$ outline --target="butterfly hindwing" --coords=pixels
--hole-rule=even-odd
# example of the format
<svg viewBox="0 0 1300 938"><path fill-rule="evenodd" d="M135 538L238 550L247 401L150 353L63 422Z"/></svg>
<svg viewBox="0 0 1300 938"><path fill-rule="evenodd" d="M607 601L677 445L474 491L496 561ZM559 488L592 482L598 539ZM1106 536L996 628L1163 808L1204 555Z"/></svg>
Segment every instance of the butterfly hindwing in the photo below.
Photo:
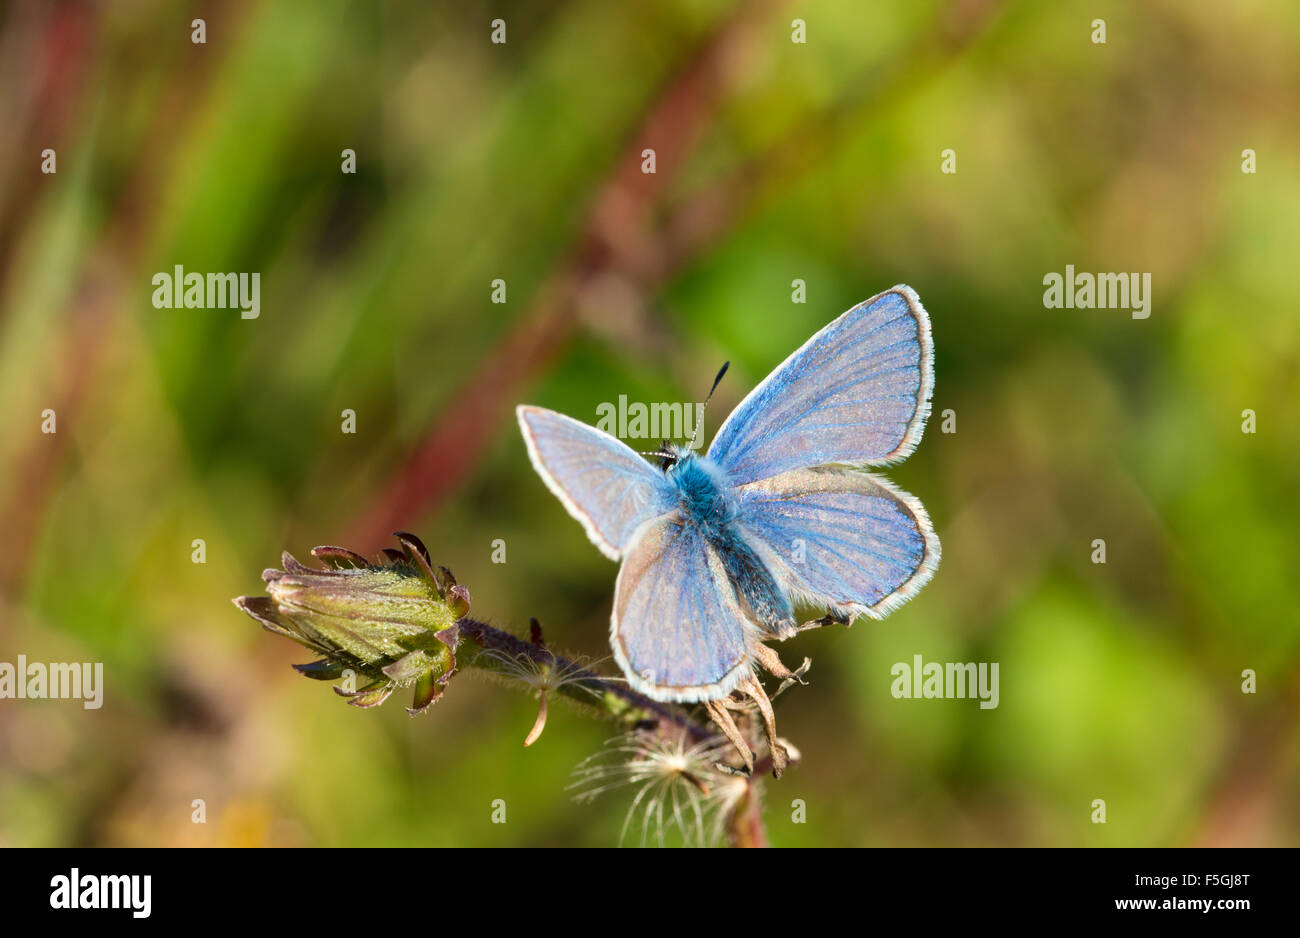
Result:
<svg viewBox="0 0 1300 938"><path fill-rule="evenodd" d="M686 521L676 512L648 522L629 550L617 578L611 625L611 642L616 659L634 688L656 699L678 701L724 697L749 668L748 627L720 556L698 525Z"/></svg>
<svg viewBox="0 0 1300 938"><path fill-rule="evenodd" d="M933 387L933 350L929 319L915 292L902 284L857 305L823 328L756 387L723 423L708 452L737 485L771 477L790 470L834 463L877 465L899 461L911 453L919 441L928 415Z"/></svg>
<svg viewBox="0 0 1300 938"><path fill-rule="evenodd" d="M829 467L791 471L772 478L738 487L742 522L750 537L763 548L776 579L795 597L853 616L864 613L879 618L914 595L931 578L940 558L940 544L924 509L916 499L870 473L843 468Z"/></svg>
<svg viewBox="0 0 1300 938"><path fill-rule="evenodd" d="M555 412L538 407L520 406L516 412L534 468L571 514L582 523L592 541L610 558L619 559L628 547L636 530L647 521L670 510L672 489L665 476L619 440L602 431Z"/></svg>

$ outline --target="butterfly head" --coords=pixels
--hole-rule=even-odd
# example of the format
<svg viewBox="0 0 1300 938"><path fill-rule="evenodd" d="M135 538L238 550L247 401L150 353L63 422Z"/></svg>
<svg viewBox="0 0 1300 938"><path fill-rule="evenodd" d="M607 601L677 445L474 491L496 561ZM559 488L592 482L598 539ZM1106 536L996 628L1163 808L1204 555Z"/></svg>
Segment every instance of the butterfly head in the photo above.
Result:
<svg viewBox="0 0 1300 938"><path fill-rule="evenodd" d="M666 475L670 477L680 475L694 461L700 459L700 454L689 446L680 446L664 441L658 449L640 454L658 459L658 468Z"/></svg>
<svg viewBox="0 0 1300 938"><path fill-rule="evenodd" d="M657 450L640 452L641 456L658 458L659 462L659 468L666 474L673 470L682 459L687 450L673 445L665 440Z"/></svg>
<svg viewBox="0 0 1300 938"><path fill-rule="evenodd" d="M681 447L674 446L665 440L655 454L659 459L659 467L663 472L668 473L675 468L682 459L684 451Z"/></svg>

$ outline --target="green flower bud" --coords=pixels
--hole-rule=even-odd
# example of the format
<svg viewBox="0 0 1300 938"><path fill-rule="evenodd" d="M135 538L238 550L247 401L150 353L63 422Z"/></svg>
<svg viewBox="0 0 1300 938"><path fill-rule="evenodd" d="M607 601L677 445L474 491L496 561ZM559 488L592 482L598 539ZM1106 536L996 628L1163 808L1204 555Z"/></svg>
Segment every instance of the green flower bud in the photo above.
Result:
<svg viewBox="0 0 1300 938"><path fill-rule="evenodd" d="M317 547L311 552L323 565L322 569L307 568L286 552L282 559L283 569L267 569L263 574L269 597L236 597L234 603L270 631L287 637L323 656L318 660L294 667L305 676L320 680L335 680L348 674L368 681L358 689L334 687L354 707L374 707L384 702L396 688L413 688L412 715L425 711L440 696L457 667L455 653L460 639L458 621L469 612L469 594L444 567L434 568L424 545L416 536L399 531L396 535L402 549L385 549L372 564L360 555L338 547Z"/></svg>

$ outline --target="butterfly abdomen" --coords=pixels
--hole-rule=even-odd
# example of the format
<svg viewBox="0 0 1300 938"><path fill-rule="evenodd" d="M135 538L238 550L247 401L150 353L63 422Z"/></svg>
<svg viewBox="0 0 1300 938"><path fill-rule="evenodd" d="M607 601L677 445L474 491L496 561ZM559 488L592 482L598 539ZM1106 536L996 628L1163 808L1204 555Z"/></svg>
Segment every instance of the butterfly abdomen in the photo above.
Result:
<svg viewBox="0 0 1300 938"><path fill-rule="evenodd" d="M705 457L687 454L667 472L679 492L681 511L686 523L695 525L702 531L718 555L741 605L752 620L773 634L784 634L793 624L793 609L788 599L761 558L750 545L749 539L738 523L739 505L732 485L722 470Z"/></svg>
<svg viewBox="0 0 1300 938"><path fill-rule="evenodd" d="M795 625L793 607L785 592L778 584L766 563L750 545L750 539L735 525L731 525L723 536L713 541L741 605L750 619L774 636L785 637L792 632Z"/></svg>

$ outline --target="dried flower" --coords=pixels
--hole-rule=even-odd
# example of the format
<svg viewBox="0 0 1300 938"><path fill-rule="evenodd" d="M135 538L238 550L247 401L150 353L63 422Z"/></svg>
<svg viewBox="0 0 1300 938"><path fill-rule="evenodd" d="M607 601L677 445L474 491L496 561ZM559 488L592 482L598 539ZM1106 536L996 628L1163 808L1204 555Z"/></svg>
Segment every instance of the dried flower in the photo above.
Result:
<svg viewBox="0 0 1300 938"><path fill-rule="evenodd" d="M469 594L444 567L434 568L424 545L416 536L399 531L396 535L402 549L385 549L373 563L351 551L335 547L317 547L311 552L323 565L322 569L307 568L286 552L282 560L283 568L263 571L269 597L236 597L234 603L272 632L288 637L323 656L318 660L294 667L301 673L317 680L345 679L335 690L355 707L378 707L397 688L413 687L412 715L425 711L440 696L456 668L456 650L460 640L458 621L469 612ZM358 676L369 681L356 689Z"/></svg>

